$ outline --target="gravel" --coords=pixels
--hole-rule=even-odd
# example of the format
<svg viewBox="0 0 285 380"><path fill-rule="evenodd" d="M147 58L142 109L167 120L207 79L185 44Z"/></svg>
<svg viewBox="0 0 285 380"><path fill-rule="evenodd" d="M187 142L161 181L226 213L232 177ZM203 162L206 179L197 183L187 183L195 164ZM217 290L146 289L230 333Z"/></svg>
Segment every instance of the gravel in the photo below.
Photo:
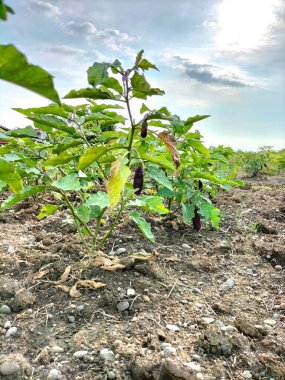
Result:
<svg viewBox="0 0 285 380"><path fill-rule="evenodd" d="M8 337L16 334L18 330L17 327L11 327L7 330L6 335L6 337Z"/></svg>
<svg viewBox="0 0 285 380"><path fill-rule="evenodd" d="M219 286L219 291L227 291L233 288L235 283L234 284L234 280L230 278L231 279L229 279Z"/></svg>
<svg viewBox="0 0 285 380"><path fill-rule="evenodd" d="M176 332L180 331L180 329L177 325L171 324L167 324L166 327L168 330Z"/></svg>
<svg viewBox="0 0 285 380"><path fill-rule="evenodd" d="M2 364L0 367L0 373L4 376L15 375L20 371L20 367L19 366L16 362L11 361L7 361L3 363Z"/></svg>
<svg viewBox="0 0 285 380"><path fill-rule="evenodd" d="M118 248L116 252L118 255L122 254L126 252L126 248L121 247L119 248Z"/></svg>
<svg viewBox="0 0 285 380"><path fill-rule="evenodd" d="M130 305L128 301L122 301L118 303L117 306L117 310L120 312L124 311L129 309Z"/></svg>
<svg viewBox="0 0 285 380"><path fill-rule="evenodd" d="M76 358L80 359L86 356L87 354L88 356L88 351L86 350L81 350L74 352L73 357Z"/></svg>
<svg viewBox="0 0 285 380"><path fill-rule="evenodd" d="M11 309L7 304L6 306L5 304L1 306L0 309L0 314L9 314L11 313Z"/></svg>
<svg viewBox="0 0 285 380"><path fill-rule="evenodd" d="M113 351L108 349L109 348L103 348L102 350L101 348L100 354L100 358L101 358L106 361L111 361L113 362L115 358L115 356Z"/></svg>
<svg viewBox="0 0 285 380"><path fill-rule="evenodd" d="M58 380L62 378L61 372L57 369L51 369L47 377L47 380Z"/></svg>

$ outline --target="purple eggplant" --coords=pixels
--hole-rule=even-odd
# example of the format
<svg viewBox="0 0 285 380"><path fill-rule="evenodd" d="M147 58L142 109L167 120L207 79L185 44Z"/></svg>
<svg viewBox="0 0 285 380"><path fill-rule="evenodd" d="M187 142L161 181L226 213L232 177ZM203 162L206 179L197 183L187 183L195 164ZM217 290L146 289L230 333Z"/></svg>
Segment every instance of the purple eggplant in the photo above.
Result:
<svg viewBox="0 0 285 380"><path fill-rule="evenodd" d="M143 168L142 166L138 166L135 172L133 184L133 188L136 189L135 194L138 195L142 192L144 181L144 175Z"/></svg>

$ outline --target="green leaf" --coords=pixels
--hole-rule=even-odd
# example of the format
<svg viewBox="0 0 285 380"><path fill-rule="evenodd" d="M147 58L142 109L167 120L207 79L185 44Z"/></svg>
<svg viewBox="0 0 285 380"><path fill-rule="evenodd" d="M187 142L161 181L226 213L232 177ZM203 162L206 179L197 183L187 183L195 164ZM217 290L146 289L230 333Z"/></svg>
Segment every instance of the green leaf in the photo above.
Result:
<svg viewBox="0 0 285 380"><path fill-rule="evenodd" d="M73 191L71 190L77 191L81 189L82 187L79 181L78 174L79 173L72 173L68 175L63 177L58 181L54 181L52 184L52 186L53 186L64 191Z"/></svg>
<svg viewBox="0 0 285 380"><path fill-rule="evenodd" d="M5 161L10 162L20 161L22 160L21 157L20 158L17 154L13 153L7 153L9 154L4 154L2 157Z"/></svg>
<svg viewBox="0 0 285 380"><path fill-rule="evenodd" d="M54 88L52 77L50 74L38 66L29 64L25 56L12 45L0 45L0 79L8 81L26 88L43 96L59 104L60 104L60 99L58 94Z"/></svg>
<svg viewBox="0 0 285 380"><path fill-rule="evenodd" d="M146 161L154 163L159 165L160 167L168 169L174 172L175 171L175 167L172 161L168 160L164 155L150 156L144 153L141 153L141 159L145 160Z"/></svg>
<svg viewBox="0 0 285 380"><path fill-rule="evenodd" d="M90 209L86 206L83 204L82 203L75 211L75 213L79 218L82 222L87 223L90 221Z"/></svg>
<svg viewBox="0 0 285 380"><path fill-rule="evenodd" d="M192 124L199 121L209 117L212 115L197 115L193 117L189 117L184 123L185 125Z"/></svg>
<svg viewBox="0 0 285 380"><path fill-rule="evenodd" d="M169 213L169 210L164 206L163 202L163 198L159 196L141 196L140 199L143 202L145 202L147 211L154 212L156 212L161 215Z"/></svg>
<svg viewBox="0 0 285 380"><path fill-rule="evenodd" d="M146 59L142 59L138 65L138 67L145 71L146 70L151 69L149 68L159 71L159 69L153 64Z"/></svg>
<svg viewBox="0 0 285 380"><path fill-rule="evenodd" d="M148 83L143 75L137 73L137 72L132 76L131 81L131 83L133 91L133 96L142 99L146 99L148 95L149 96L156 95L163 95L165 92L162 90L155 88L151 88L150 84Z"/></svg>
<svg viewBox="0 0 285 380"><path fill-rule="evenodd" d="M219 228L219 222L220 218L219 213L220 215L220 210L217 208L213 208L211 212L211 223L214 228Z"/></svg>
<svg viewBox="0 0 285 380"><path fill-rule="evenodd" d="M171 190L173 190L172 184L171 184L170 180L166 177L165 172L161 169L157 167L153 166L150 166L147 170L147 174L152 178L158 182L163 185L167 188Z"/></svg>
<svg viewBox="0 0 285 380"><path fill-rule="evenodd" d="M114 78L109 78L105 80L102 83L105 87L110 88L114 90L120 94L124 93L123 92L123 89L118 80Z"/></svg>
<svg viewBox="0 0 285 380"><path fill-rule="evenodd" d="M145 50L139 50L141 51L137 54L135 62L135 65L138 66L142 59L142 58L144 51Z"/></svg>
<svg viewBox="0 0 285 380"><path fill-rule="evenodd" d="M7 187L7 183L4 182L0 180L0 191L2 191Z"/></svg>
<svg viewBox="0 0 285 380"><path fill-rule="evenodd" d="M110 93L104 92L99 89L93 88L84 88L86 89L74 90L71 91L63 97L66 99L80 98L99 99L116 99Z"/></svg>
<svg viewBox="0 0 285 380"><path fill-rule="evenodd" d="M198 171L193 171L187 175L189 176L189 177L197 179L201 179L200 178L217 183L222 184L234 186L242 186L244 185L242 181L236 180L232 180L222 179L210 174L202 173Z"/></svg>
<svg viewBox="0 0 285 380"><path fill-rule="evenodd" d="M151 111L150 110L143 102L142 105L140 109L140 114L141 114L147 111Z"/></svg>
<svg viewBox="0 0 285 380"><path fill-rule="evenodd" d="M46 186L41 185L39 186L29 186L25 187L21 193L14 195L9 196L6 200L3 201L0 207L0 210L4 210L25 199L29 198L29 197L41 192L43 192L46 188Z"/></svg>
<svg viewBox="0 0 285 380"><path fill-rule="evenodd" d="M130 215L131 217L138 226L141 231L150 241L154 243L155 241L154 236L151 231L151 225L145 219L141 217L139 213L134 211L135 212L131 212Z"/></svg>
<svg viewBox="0 0 285 380"><path fill-rule="evenodd" d="M29 126L28 126L24 128L17 128L12 130L8 132L7 131L7 135L14 137L26 137L37 138L38 136L36 131L33 127Z"/></svg>
<svg viewBox="0 0 285 380"><path fill-rule="evenodd" d="M61 153L57 155L53 155L47 159L44 166L45 166L45 168L49 166L53 166L52 167L65 164L71 161L74 157L74 155L72 155L64 151L64 152Z"/></svg>
<svg viewBox="0 0 285 380"><path fill-rule="evenodd" d="M193 148L201 154L202 154L208 157L210 156L210 152L209 151L201 142L202 141L192 139L188 139L187 141L187 145L191 146Z"/></svg>
<svg viewBox="0 0 285 380"><path fill-rule="evenodd" d="M22 190L23 184L21 176L17 173L19 172L7 173L4 172L4 173L0 171L0 180L4 182L9 185L10 190L16 193L18 193Z"/></svg>
<svg viewBox="0 0 285 380"><path fill-rule="evenodd" d="M64 118L69 119L70 115L73 111L73 107L69 106L70 105L62 104L61 106L57 104L51 104L45 107L31 108L24 109L20 108L14 108L12 109L26 116L30 116L42 114L48 115L47 114L53 115L60 116Z"/></svg>
<svg viewBox="0 0 285 380"><path fill-rule="evenodd" d="M1 19L5 21L7 20L7 13L9 13L14 14L14 13L13 9L6 5L4 3L2 0L0 0L0 19Z"/></svg>
<svg viewBox="0 0 285 380"><path fill-rule="evenodd" d="M87 149L86 153L81 156L80 155L78 166L77 164L77 169L79 170L84 169L97 160L102 156L108 151L108 149L104 147L93 147Z"/></svg>
<svg viewBox="0 0 285 380"><path fill-rule="evenodd" d="M181 203L182 211L183 215L183 219L186 224L190 224L191 223L193 218L194 218L195 213L194 212L194 206L191 204L189 204Z"/></svg>
<svg viewBox="0 0 285 380"><path fill-rule="evenodd" d="M113 208L116 206L119 201L126 182L131 173L130 168L125 164L129 161L123 156L118 159L112 163L110 173L110 177L107 184L108 193L109 197L110 207Z"/></svg>
<svg viewBox="0 0 285 380"><path fill-rule="evenodd" d="M101 210L102 209L105 208L109 206L109 198L107 193L100 191L97 192L97 193L90 196L84 203L85 205L90 206L99 206Z"/></svg>
<svg viewBox="0 0 285 380"><path fill-rule="evenodd" d="M41 208L40 211L40 212L37 218L40 220L41 220L47 217L48 216L53 215L60 207L61 206L51 204L47 204Z"/></svg>
<svg viewBox="0 0 285 380"><path fill-rule="evenodd" d="M95 62L92 66L88 68L87 72L88 76L88 82L94 87L101 84L106 80L109 78L108 71L107 73L108 68L112 65L109 63L99 63Z"/></svg>
<svg viewBox="0 0 285 380"><path fill-rule="evenodd" d="M63 131L74 136L78 136L78 132L76 131L74 127L69 126L66 122L59 118L55 116L51 115L38 115L36 116L32 116L28 117L28 119L41 124L46 125L53 128L58 130Z"/></svg>

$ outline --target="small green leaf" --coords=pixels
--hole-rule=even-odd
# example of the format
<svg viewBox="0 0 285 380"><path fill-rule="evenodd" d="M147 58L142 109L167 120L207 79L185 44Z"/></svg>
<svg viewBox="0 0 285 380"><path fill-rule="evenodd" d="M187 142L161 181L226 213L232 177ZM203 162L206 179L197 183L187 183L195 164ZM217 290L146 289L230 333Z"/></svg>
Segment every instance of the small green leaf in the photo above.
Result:
<svg viewBox="0 0 285 380"><path fill-rule="evenodd" d="M141 217L139 213L134 211L135 212L131 212L130 215L131 217L138 226L141 231L150 241L154 243L155 241L154 235L152 234L151 229L151 225L145 219Z"/></svg>
<svg viewBox="0 0 285 380"><path fill-rule="evenodd" d="M219 213L220 215L220 210L217 208L213 208L211 212L211 223L214 228L219 228L219 222L220 218Z"/></svg>
<svg viewBox="0 0 285 380"><path fill-rule="evenodd" d="M7 199L3 201L1 205L0 210L4 210L25 199L29 198L29 197L41 192L43 192L46 188L46 186L41 185L39 186L29 186L25 187L21 193L14 195L10 195Z"/></svg>
<svg viewBox="0 0 285 380"><path fill-rule="evenodd" d="M37 116L32 116L28 117L28 119L41 124L46 125L53 128L58 130L63 131L74 136L78 136L78 132L76 131L74 127L69 126L66 122L59 118L59 117L51 115L35 115Z"/></svg>
<svg viewBox="0 0 285 380"><path fill-rule="evenodd" d="M80 98L99 99L113 99L116 97L113 97L110 93L104 92L99 89L93 88L84 88L86 89L74 90L71 91L63 97L66 99Z"/></svg>
<svg viewBox="0 0 285 380"><path fill-rule="evenodd" d="M150 166L147 170L147 174L152 178L169 189L172 190L174 190L170 181L166 176L165 172L161 169L157 167L153 166Z"/></svg>
<svg viewBox="0 0 285 380"><path fill-rule="evenodd" d="M77 169L80 170L84 169L100 158L102 156L108 151L108 149L104 147L93 147L87 149L86 153L81 156L80 155L78 166L77 164Z"/></svg>
<svg viewBox="0 0 285 380"><path fill-rule="evenodd" d="M74 155L72 155L66 152L63 152L57 155L53 155L47 159L44 166L45 166L45 168L49 166L55 167L56 166L65 164L71 161L74 157Z"/></svg>
<svg viewBox="0 0 285 380"><path fill-rule="evenodd" d="M145 71L146 70L151 69L149 68L159 71L157 67L146 59L142 59L138 65L138 67Z"/></svg>
<svg viewBox="0 0 285 380"><path fill-rule="evenodd" d="M120 94L124 93L123 92L123 89L118 80L114 78L109 78L105 80L102 83L105 87L110 88L114 90Z"/></svg>
<svg viewBox="0 0 285 380"><path fill-rule="evenodd" d="M142 105L140 109L140 114L144 113L145 112L150 111L150 110L143 102Z"/></svg>
<svg viewBox="0 0 285 380"><path fill-rule="evenodd" d="M2 191L7 187L7 183L4 182L0 180L0 191Z"/></svg>
<svg viewBox="0 0 285 380"><path fill-rule="evenodd" d="M14 137L26 137L37 138L38 136L36 131L33 127L29 126L28 126L24 128L17 128L12 130L8 132L7 131L7 135Z"/></svg>
<svg viewBox="0 0 285 380"><path fill-rule="evenodd" d="M185 125L192 124L199 121L204 119L210 117L210 115L197 115L193 117L189 117L184 123Z"/></svg>
<svg viewBox="0 0 285 380"><path fill-rule="evenodd" d="M85 205L90 206L98 206L102 209L108 207L109 205L109 198L107 193L100 191L99 190L96 194L92 194L84 203Z"/></svg>
<svg viewBox="0 0 285 380"><path fill-rule="evenodd" d="M47 204L41 208L40 211L40 212L37 218L40 220L41 220L47 217L48 216L52 215L58 210L60 206L51 204Z"/></svg>
<svg viewBox="0 0 285 380"><path fill-rule="evenodd" d="M163 198L159 196L143 196L139 199L143 202L145 202L147 211L154 212L156 212L161 215L169 213L169 210L164 206L163 202Z"/></svg>
<svg viewBox="0 0 285 380"><path fill-rule="evenodd" d="M201 142L202 141L192 139L188 139L187 141L187 145L191 146L193 148L201 154L202 154L208 157L210 156L210 152L209 151Z"/></svg>
<svg viewBox="0 0 285 380"><path fill-rule="evenodd" d="M193 218L194 218L195 213L194 212L194 206L191 204L189 204L181 203L182 211L183 215L183 219L186 224L190 224L191 223Z"/></svg>
<svg viewBox="0 0 285 380"><path fill-rule="evenodd" d="M72 173L68 175L63 177L58 181L54 181L52 184L52 186L53 186L64 191L73 191L71 190L77 191L81 189L82 187L79 181L78 174L79 173Z"/></svg>
<svg viewBox="0 0 285 380"><path fill-rule="evenodd" d="M31 90L59 104L60 104L60 100L58 94L54 88L52 76L40 67L28 63L26 57L12 45L0 45L0 78Z"/></svg>
<svg viewBox="0 0 285 380"><path fill-rule="evenodd" d="M87 223L90 221L90 210L86 205L82 204L75 210L75 213L79 218L82 222Z"/></svg>
<svg viewBox="0 0 285 380"><path fill-rule="evenodd" d="M109 78L108 71L107 73L108 68L112 65L109 63L104 63L106 62L101 63L95 62L92 66L88 68L87 72L88 76L88 82L94 87L101 84L106 80Z"/></svg>
<svg viewBox="0 0 285 380"><path fill-rule="evenodd" d="M31 108L24 109L20 108L14 108L12 109L26 116L30 116L43 114L48 115L48 114L53 115L60 116L64 118L68 119L73 111L73 107L69 106L70 105L63 104L60 106L57 104L51 104L45 107Z"/></svg>

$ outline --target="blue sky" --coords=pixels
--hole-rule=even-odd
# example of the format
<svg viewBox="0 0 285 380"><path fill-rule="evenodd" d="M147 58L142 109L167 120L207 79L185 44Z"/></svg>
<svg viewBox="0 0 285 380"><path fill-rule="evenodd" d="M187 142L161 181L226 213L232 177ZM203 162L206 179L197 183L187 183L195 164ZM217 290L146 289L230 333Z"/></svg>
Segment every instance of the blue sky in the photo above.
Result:
<svg viewBox="0 0 285 380"><path fill-rule="evenodd" d="M254 150L263 145L271 145L278 149L285 148L285 4L283 0L83 0L5 0L15 10L15 16L11 15L8 22L0 22L0 44L14 43L25 54L30 62L40 65L53 75L56 88L62 97L70 90L87 87L86 71L94 62L111 61L117 58L128 68L137 52L144 48L146 58L158 66L160 71L147 72L147 78L152 85L166 91L166 96L149 98L149 107L167 106L170 111L184 118L198 114L208 114L212 117L198 123L197 127L203 135L206 145L226 145L238 149ZM0 81L0 124L12 128L29 124L25 118L10 108L14 107L29 107L49 104L48 100L19 87ZM139 110L139 104L135 103L135 110Z"/></svg>

